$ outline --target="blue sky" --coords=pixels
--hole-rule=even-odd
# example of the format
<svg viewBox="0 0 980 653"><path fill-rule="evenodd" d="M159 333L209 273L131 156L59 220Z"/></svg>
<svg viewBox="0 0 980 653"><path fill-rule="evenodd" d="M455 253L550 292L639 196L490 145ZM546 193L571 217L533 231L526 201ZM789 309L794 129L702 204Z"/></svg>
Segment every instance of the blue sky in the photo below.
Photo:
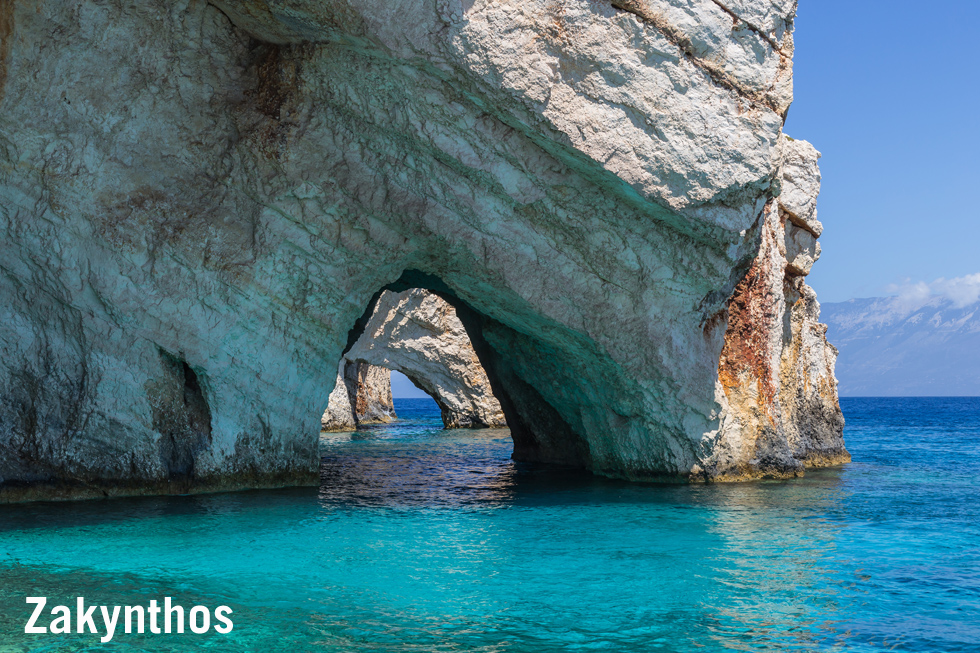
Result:
<svg viewBox="0 0 980 653"><path fill-rule="evenodd" d="M429 396L426 393L420 390L405 376L399 372L393 370L391 373L391 380L392 396L395 398L426 398Z"/></svg>
<svg viewBox="0 0 980 653"><path fill-rule="evenodd" d="M810 141L821 151L822 189L817 212L826 229L821 239L823 255L808 279L823 303L892 293L898 286L966 276L980 272L978 191L980 187L980 48L980 0L936 0L929 2L870 0L801 0L795 29L795 98L784 130L793 137Z"/></svg>

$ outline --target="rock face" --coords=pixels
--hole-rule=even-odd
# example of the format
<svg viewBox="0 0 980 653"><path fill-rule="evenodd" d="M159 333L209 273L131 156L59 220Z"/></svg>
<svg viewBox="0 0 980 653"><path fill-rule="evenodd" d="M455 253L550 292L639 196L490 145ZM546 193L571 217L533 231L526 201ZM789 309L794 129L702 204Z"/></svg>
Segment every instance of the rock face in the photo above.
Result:
<svg viewBox="0 0 980 653"><path fill-rule="evenodd" d="M435 399L441 410L445 428L506 427L504 414L491 389L489 380L453 307L435 294L421 289L413 289L399 293L387 291L379 298L375 310L362 335L346 355L347 359L400 371Z"/></svg>
<svg viewBox="0 0 980 653"><path fill-rule="evenodd" d="M352 362L344 357L340 364L335 386L328 399L328 405L321 418L321 431L344 431L353 430L362 424L390 423L397 418L394 408L391 391L390 370L364 363Z"/></svg>
<svg viewBox="0 0 980 653"><path fill-rule="evenodd" d="M347 360L344 366L344 381L352 407L354 417L357 424L388 423L396 419L391 391L390 370L383 367L378 367L364 362Z"/></svg>
<svg viewBox="0 0 980 653"><path fill-rule="evenodd" d="M780 135L790 96L794 0L637 0L628 2L323 0L145 3L112 0L7 2L0 3L0 477L7 499L238 488L317 482L317 424L334 380L332 365L363 331L380 289L428 288L453 305L471 338L515 439L515 459L570 464L629 479L722 479L796 475L806 466L845 460L830 349L816 320L817 303L801 278L816 257L812 152Z"/></svg>
<svg viewBox="0 0 980 653"><path fill-rule="evenodd" d="M354 414L353 407L356 403L351 401L344 378L344 371L347 361L343 358L339 365L339 369L335 385L328 399L328 405L321 418L321 431L348 431L356 429L357 425Z"/></svg>
<svg viewBox="0 0 980 653"><path fill-rule="evenodd" d="M816 239L823 230L814 210L820 185L817 151L808 143L784 137L782 162L777 180L778 201L768 204L761 223L762 245L758 256L729 300L728 325L719 365L719 377L729 405L728 418L733 421L721 430L726 437L718 442L716 467L707 471L714 478L738 479L757 476L761 472L776 476L796 462L806 466L830 465L850 461L842 441L843 421L837 398L837 383L834 373L837 351L826 341L826 325L819 323L819 305L812 289L803 281L820 252Z"/></svg>

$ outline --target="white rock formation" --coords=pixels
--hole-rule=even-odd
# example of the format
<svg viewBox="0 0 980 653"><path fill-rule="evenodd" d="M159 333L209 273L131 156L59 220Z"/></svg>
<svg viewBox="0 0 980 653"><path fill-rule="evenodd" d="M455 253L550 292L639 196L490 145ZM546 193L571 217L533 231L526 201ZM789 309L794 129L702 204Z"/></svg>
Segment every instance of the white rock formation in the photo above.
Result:
<svg viewBox="0 0 980 653"><path fill-rule="evenodd" d="M322 429L330 431L352 430L360 423L387 422L394 414L391 398L389 370L394 369L406 375L438 403L445 428L505 427L506 422L503 412L491 389L489 380L453 307L435 294L420 288L398 293L385 291L379 298L363 332L342 360L338 380L321 420ZM373 384L359 385L355 382L344 382L344 369L351 378L359 365L361 370L373 369L378 372L361 372L374 380ZM381 419L370 417L381 414Z"/></svg>
<svg viewBox="0 0 980 653"><path fill-rule="evenodd" d="M363 363L353 362L345 358L340 361L338 374L335 385L328 399L328 405L321 418L321 431L342 431L355 430L359 425L393 422L397 417L394 408L391 390L390 370Z"/></svg>
<svg viewBox="0 0 980 653"><path fill-rule="evenodd" d="M355 419L353 407L344 378L344 369L347 362L346 359L342 359L339 365L339 369L335 385L328 399L328 405L321 418L321 431L348 431L355 430L357 426Z"/></svg>
<svg viewBox="0 0 980 653"><path fill-rule="evenodd" d="M795 475L805 466L846 460L832 374L833 357L816 324L816 302L801 283L816 246L785 231L776 198L782 187L789 222L817 236L788 183L799 151L780 136L790 94L794 0L635 0L616 2L445 0L406 2L359 0L141 3L43 0L0 4L0 481L7 499L238 488L317 482L318 417L335 379L332 366L363 330L365 308L379 289L427 288L450 300L471 337L515 438L515 458L569 463L624 478L740 478Z"/></svg>
<svg viewBox="0 0 980 653"><path fill-rule="evenodd" d="M506 425L504 414L490 387L490 382L453 307L435 294L421 289L414 289L399 293L385 292L379 299L373 314L360 338L346 355L347 359L396 370L404 374L437 401L446 428L475 427L502 427Z"/></svg>
<svg viewBox="0 0 980 653"><path fill-rule="evenodd" d="M344 367L344 381L352 406L352 410L356 424L368 424L389 423L396 419L391 390L390 369L358 361L347 360Z"/></svg>

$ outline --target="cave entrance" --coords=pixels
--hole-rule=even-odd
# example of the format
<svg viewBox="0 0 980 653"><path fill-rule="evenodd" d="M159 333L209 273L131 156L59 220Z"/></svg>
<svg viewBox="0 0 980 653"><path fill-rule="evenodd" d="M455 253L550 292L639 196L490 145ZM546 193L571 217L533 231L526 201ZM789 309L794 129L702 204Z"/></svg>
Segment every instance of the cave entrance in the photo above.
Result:
<svg viewBox="0 0 980 653"><path fill-rule="evenodd" d="M584 369L573 354L592 353L594 361L600 359L594 345L572 330L529 312L505 323L478 309L438 277L416 270L406 270L399 279L378 291L350 330L338 381L371 376L361 368L353 375L351 365L370 365L385 369L390 396L390 370L398 371L437 402L445 428L508 427L513 443L513 459L526 462L541 462L591 468L590 448L584 434L594 421L582 406L603 406L593 393L611 389L611 384L596 385L589 382L589 374L608 372L599 363ZM334 424L332 430L353 430L356 426L357 393L351 393L346 382L347 395L334 389L333 405L352 407L348 425ZM482 287L480 280L464 279L463 286Z"/></svg>
<svg viewBox="0 0 980 653"><path fill-rule="evenodd" d="M452 305L436 293L417 287L400 291L384 290L374 300L359 335L345 353L339 365L337 383L321 422L324 431L351 430L368 425L389 423L397 419L392 380L394 373L397 388L414 398L429 397L437 404L445 428L498 428L507 426L504 414L467 332Z"/></svg>

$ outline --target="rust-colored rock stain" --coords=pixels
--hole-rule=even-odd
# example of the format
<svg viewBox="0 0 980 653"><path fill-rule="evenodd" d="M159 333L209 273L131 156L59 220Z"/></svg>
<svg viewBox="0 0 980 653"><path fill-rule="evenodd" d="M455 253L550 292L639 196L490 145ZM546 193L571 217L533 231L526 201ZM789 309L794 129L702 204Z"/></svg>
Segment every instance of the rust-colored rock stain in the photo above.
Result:
<svg viewBox="0 0 980 653"><path fill-rule="evenodd" d="M727 394L753 380L758 384L759 406L774 424L774 418L771 412L776 400L777 390L774 373L768 355L769 327L778 316L772 311L776 305L769 282L771 261L766 257L761 255L755 261L730 298L728 308L729 316L724 345L719 363L719 377Z"/></svg>
<svg viewBox="0 0 980 653"><path fill-rule="evenodd" d="M4 99L7 76L8 65L12 43L12 37L14 21L13 13L14 9L14 4L13 0L0 0L0 101Z"/></svg>

